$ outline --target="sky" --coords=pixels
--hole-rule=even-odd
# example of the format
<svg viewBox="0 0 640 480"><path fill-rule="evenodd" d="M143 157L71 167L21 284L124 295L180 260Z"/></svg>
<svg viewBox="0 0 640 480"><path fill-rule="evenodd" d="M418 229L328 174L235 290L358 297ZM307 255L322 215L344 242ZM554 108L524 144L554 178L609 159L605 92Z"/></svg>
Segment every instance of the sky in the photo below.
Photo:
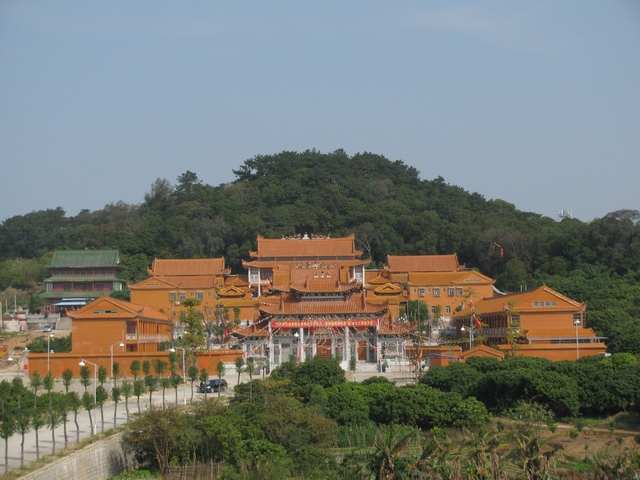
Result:
<svg viewBox="0 0 640 480"><path fill-rule="evenodd" d="M423 180L442 176L447 183L514 204L518 209L556 218L562 208L585 222L619 209L640 209L640 1L450 1L196 2L141 1L55 2L0 1L0 219L60 206L70 215L120 201L138 204L157 177L175 181L187 169L212 186L235 180L232 170L256 155L313 149L328 153L343 148L349 155L369 151L417 168Z"/></svg>

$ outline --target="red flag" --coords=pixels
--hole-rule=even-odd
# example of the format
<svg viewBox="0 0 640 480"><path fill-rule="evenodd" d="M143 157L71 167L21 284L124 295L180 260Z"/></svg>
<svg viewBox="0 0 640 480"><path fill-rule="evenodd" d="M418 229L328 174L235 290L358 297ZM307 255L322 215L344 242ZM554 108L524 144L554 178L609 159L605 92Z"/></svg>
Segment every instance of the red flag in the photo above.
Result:
<svg viewBox="0 0 640 480"><path fill-rule="evenodd" d="M504 249L502 248L500 248L500 258L504 258Z"/></svg>
<svg viewBox="0 0 640 480"><path fill-rule="evenodd" d="M482 324L481 323L474 314L472 317L475 324L477 328L482 328Z"/></svg>

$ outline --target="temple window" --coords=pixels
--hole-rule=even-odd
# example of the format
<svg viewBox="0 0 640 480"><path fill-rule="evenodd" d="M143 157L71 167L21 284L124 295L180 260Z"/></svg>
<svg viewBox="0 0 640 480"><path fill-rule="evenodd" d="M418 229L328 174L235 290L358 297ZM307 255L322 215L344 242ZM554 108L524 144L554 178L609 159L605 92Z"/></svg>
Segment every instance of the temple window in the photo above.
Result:
<svg viewBox="0 0 640 480"><path fill-rule="evenodd" d="M462 296L463 294L463 289L462 287L458 287L457 289L456 287L456 295L458 296Z"/></svg>
<svg viewBox="0 0 640 480"><path fill-rule="evenodd" d="M448 295L450 296L454 296L454 288L448 288Z"/></svg>
<svg viewBox="0 0 640 480"><path fill-rule="evenodd" d="M440 288L434 288L433 291L433 295L437 297L441 296L440 295Z"/></svg>
<svg viewBox="0 0 640 480"><path fill-rule="evenodd" d="M425 290L424 288L420 288L419 291L419 296L424 297L425 295Z"/></svg>
<svg viewBox="0 0 640 480"><path fill-rule="evenodd" d="M186 292L179 292L179 299L182 300L186 300Z"/></svg>
<svg viewBox="0 0 640 480"><path fill-rule="evenodd" d="M170 291L169 296L170 301L175 301L176 299L176 292L171 292Z"/></svg>
<svg viewBox="0 0 640 480"><path fill-rule="evenodd" d="M199 300L203 300L203 296L204 298L203 292L197 292L197 299Z"/></svg>
<svg viewBox="0 0 640 480"><path fill-rule="evenodd" d="M451 312L451 308L450 306L446 306L445 309L445 313L450 314Z"/></svg>

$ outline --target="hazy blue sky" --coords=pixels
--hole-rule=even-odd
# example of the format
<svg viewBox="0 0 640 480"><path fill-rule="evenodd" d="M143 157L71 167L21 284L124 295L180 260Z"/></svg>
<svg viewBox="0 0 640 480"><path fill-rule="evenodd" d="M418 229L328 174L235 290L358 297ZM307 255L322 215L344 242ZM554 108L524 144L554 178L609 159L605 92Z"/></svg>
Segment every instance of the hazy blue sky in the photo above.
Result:
<svg viewBox="0 0 640 480"><path fill-rule="evenodd" d="M159 1L59 2L0 2L0 219L61 205L72 216L82 208L97 209L112 202L140 203L156 177L174 180L188 168L212 186L235 179L231 170L255 155L315 148L326 153L342 147L349 155L368 150L416 167L424 178L444 177L448 183L514 203L517 208L555 217L561 207L571 211L585 221L622 208L640 209L640 3L636 1L577 1L520 2L382 1L166 2Z"/></svg>

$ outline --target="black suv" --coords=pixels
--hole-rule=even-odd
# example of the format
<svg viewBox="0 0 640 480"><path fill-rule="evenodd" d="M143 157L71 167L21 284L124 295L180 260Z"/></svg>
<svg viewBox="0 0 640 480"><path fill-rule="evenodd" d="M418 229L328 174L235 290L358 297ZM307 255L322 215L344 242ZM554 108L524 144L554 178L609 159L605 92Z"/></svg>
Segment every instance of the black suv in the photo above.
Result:
<svg viewBox="0 0 640 480"><path fill-rule="evenodd" d="M205 393L205 389L207 393L222 391L226 391L228 387L227 381L224 379L215 379L207 381L205 384L200 384L200 393Z"/></svg>

